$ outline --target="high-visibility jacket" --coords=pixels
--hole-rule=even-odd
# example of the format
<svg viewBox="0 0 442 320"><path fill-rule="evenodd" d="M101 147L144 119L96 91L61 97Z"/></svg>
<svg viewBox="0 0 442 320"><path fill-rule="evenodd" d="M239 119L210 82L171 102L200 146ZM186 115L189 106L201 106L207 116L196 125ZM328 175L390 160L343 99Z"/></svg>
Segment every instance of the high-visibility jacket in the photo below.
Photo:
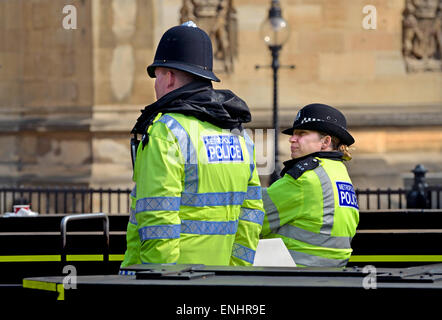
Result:
<svg viewBox="0 0 442 320"><path fill-rule="evenodd" d="M141 263L167 263L221 265L252 265L264 216L260 183L255 163L253 142L244 131L244 136L234 134L205 121L201 121L192 116L175 113L163 114L159 114L148 130L149 141L144 148L141 142L137 150L134 172L135 187L131 194L132 198L131 215L127 231L127 250L121 267Z"/></svg>
<svg viewBox="0 0 442 320"><path fill-rule="evenodd" d="M291 160L289 168L284 169L285 173L282 178L275 182L268 188L263 190L263 200L266 213L263 225L262 234L263 238L281 238L298 266L342 267L346 265L352 252L351 241L359 221L359 211L355 191L345 166L339 157L335 157L338 152L320 152L303 158L298 161Z"/></svg>

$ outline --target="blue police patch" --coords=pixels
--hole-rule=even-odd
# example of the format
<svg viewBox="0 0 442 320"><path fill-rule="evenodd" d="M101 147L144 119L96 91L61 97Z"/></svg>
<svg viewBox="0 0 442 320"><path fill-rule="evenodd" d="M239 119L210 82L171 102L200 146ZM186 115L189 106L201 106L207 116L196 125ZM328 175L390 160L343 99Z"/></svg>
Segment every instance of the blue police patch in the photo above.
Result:
<svg viewBox="0 0 442 320"><path fill-rule="evenodd" d="M342 206L347 207L352 207L356 209L359 209L356 195L354 188L352 184L347 182L341 182L337 181L336 184L338 190L339 204L342 208Z"/></svg>
<svg viewBox="0 0 442 320"><path fill-rule="evenodd" d="M208 160L211 163L226 162L243 162L243 155L241 146L239 140L238 136L228 135L213 135L209 136L203 136L203 139L205 146L207 154Z"/></svg>

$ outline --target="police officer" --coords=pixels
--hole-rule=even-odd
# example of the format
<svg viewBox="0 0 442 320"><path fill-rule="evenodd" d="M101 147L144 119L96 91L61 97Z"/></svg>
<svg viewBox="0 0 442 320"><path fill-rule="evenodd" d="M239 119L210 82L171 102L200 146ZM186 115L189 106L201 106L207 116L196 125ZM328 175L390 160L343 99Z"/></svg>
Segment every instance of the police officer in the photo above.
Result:
<svg viewBox="0 0 442 320"><path fill-rule="evenodd" d="M284 168L281 173L282 178L273 183L269 188L263 190L263 200L266 214L261 235L265 238L282 238L290 253L298 266L343 267L347 264L352 251L350 244L359 221L359 214L355 191L343 161L352 159L347 147L354 143L354 139L346 129L346 119L340 111L330 106L322 104L311 104L302 108L298 113L292 127L282 132L290 136L289 140L291 147L291 160L284 162Z"/></svg>
<svg viewBox="0 0 442 320"><path fill-rule="evenodd" d="M132 131L134 168L133 179L136 184L131 194L132 199L131 214L127 232L127 249L122 266L143 263L166 263L220 265L252 265L264 216L260 183L255 163L253 143L242 128L242 123L252 120L247 104L229 90L214 90L211 81L220 81L212 71L212 46L209 36L192 22L168 29L161 38L152 64L147 67L148 76L155 78L155 90L158 100L145 108Z"/></svg>

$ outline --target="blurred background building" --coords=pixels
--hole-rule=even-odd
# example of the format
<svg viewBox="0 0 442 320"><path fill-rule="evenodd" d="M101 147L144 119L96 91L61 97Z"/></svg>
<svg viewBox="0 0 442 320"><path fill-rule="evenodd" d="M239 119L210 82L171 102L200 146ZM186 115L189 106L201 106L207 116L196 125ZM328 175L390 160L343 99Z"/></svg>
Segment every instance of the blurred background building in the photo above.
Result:
<svg viewBox="0 0 442 320"><path fill-rule="evenodd" d="M272 124L272 77L270 69L255 69L255 65L270 64L269 51L259 35L260 26L267 16L271 0L194 0L0 0L0 185L17 186L66 185L113 188L132 187L131 176L132 168L129 150L129 133L141 109L155 100L154 81L146 75L146 66L152 61L156 46L163 32L184 20L192 19L209 33L214 41L215 71L222 81L214 87L231 89L249 104L253 119L247 128L270 128ZM290 127L298 110L305 104L319 102L333 105L346 114L351 132L356 140L352 150L353 160L348 163L350 174L357 188L397 188L411 182L415 165L421 163L428 169L427 182L442 183L442 70L441 66L442 16L442 0L280 0L283 15L290 25L291 34L280 55L280 64L296 64L296 70L281 69L279 73L279 108L281 128ZM367 4L376 7L376 29L365 29L362 23L367 14L362 11ZM62 12L67 4L76 8L76 29L65 29L62 22L71 12ZM289 159L288 137L280 135L280 161ZM262 176L263 185L267 184L267 176Z"/></svg>

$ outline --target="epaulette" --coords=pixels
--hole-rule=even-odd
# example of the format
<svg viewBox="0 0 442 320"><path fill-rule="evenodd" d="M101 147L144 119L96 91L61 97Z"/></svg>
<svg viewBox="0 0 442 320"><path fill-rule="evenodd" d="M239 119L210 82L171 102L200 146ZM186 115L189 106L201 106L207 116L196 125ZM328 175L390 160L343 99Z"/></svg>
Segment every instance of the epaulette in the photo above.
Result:
<svg viewBox="0 0 442 320"><path fill-rule="evenodd" d="M286 173L290 174L294 179L297 179L303 175L306 171L315 169L315 168L319 166L320 162L319 160L314 157L308 157L306 158L301 160L295 163L292 168L288 169Z"/></svg>

